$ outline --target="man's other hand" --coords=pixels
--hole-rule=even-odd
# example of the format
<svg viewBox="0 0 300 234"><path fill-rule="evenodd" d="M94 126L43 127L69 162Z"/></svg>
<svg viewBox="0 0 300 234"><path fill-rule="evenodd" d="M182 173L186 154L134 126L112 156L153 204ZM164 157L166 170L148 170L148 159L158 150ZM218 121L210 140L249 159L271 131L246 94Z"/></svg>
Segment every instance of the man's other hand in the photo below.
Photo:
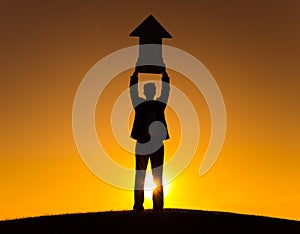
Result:
<svg viewBox="0 0 300 234"><path fill-rule="evenodd" d="M163 67L163 69L162 73L163 77L168 77L168 75L166 71L166 67Z"/></svg>
<svg viewBox="0 0 300 234"><path fill-rule="evenodd" d="M133 76L137 77L139 72L137 67L136 66L134 72L132 76Z"/></svg>

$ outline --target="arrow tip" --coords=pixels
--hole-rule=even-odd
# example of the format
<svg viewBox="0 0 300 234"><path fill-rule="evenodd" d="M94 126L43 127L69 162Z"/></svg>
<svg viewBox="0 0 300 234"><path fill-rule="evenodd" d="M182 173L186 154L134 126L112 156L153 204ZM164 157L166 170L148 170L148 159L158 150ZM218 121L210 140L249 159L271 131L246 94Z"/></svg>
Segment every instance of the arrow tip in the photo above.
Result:
<svg viewBox="0 0 300 234"><path fill-rule="evenodd" d="M129 36L137 37L141 37L154 36L162 38L172 38L172 37L168 31L156 20L152 14L150 14L140 25L129 34Z"/></svg>

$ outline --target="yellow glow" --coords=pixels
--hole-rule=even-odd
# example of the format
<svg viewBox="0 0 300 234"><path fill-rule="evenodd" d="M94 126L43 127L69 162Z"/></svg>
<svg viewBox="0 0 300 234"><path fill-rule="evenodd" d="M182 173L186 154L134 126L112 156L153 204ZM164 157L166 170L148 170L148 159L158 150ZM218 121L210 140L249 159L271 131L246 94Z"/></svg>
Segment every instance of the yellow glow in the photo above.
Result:
<svg viewBox="0 0 300 234"><path fill-rule="evenodd" d="M153 191L156 186L156 185L153 180L152 176L149 174L147 174L145 180L145 187L144 185L145 191L145 198L151 200L152 200L152 195Z"/></svg>
<svg viewBox="0 0 300 234"><path fill-rule="evenodd" d="M145 190L145 198L149 200L152 200L152 195L154 188L155 190L156 185L151 174L152 173L147 173L146 175L144 188ZM164 190L164 196L165 198L168 194L169 192L169 185L165 185L163 186Z"/></svg>

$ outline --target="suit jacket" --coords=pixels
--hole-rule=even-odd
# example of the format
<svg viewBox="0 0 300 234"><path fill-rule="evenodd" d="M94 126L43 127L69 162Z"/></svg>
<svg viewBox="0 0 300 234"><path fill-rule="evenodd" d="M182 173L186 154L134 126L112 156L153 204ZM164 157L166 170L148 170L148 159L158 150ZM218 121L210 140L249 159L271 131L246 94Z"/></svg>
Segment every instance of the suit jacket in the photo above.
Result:
<svg viewBox="0 0 300 234"><path fill-rule="evenodd" d="M148 142L150 140L149 127L152 122L158 121L164 125L166 132L166 136L163 140L169 139L169 135L167 125L165 118L165 110L169 96L170 89L169 80L169 76L162 76L162 88L160 97L154 100L147 100L143 98L138 95L138 76L131 76L130 83L130 95L133 107L134 107L135 113L134 121L131 133L131 137L139 142L144 143ZM152 136L155 137L159 132L154 128L152 132Z"/></svg>

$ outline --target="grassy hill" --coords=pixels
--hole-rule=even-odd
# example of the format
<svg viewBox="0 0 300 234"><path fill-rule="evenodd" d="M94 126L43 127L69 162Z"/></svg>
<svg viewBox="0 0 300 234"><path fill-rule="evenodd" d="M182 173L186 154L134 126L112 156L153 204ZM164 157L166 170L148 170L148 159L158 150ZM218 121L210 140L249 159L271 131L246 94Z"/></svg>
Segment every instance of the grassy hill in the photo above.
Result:
<svg viewBox="0 0 300 234"><path fill-rule="evenodd" d="M42 234L49 233L53 234L96 233L149 233L153 234L160 233L207 233L211 234L216 233L237 233L241 234L248 233L277 233L288 234L293 233L297 234L300 233L300 221L296 221L258 216L236 214L232 213L179 209L165 209L162 214L156 214L149 210L137 214L130 211L112 211L92 213L70 214L39 217L0 221L0 234L19 234L28 233L33 234L37 233Z"/></svg>

